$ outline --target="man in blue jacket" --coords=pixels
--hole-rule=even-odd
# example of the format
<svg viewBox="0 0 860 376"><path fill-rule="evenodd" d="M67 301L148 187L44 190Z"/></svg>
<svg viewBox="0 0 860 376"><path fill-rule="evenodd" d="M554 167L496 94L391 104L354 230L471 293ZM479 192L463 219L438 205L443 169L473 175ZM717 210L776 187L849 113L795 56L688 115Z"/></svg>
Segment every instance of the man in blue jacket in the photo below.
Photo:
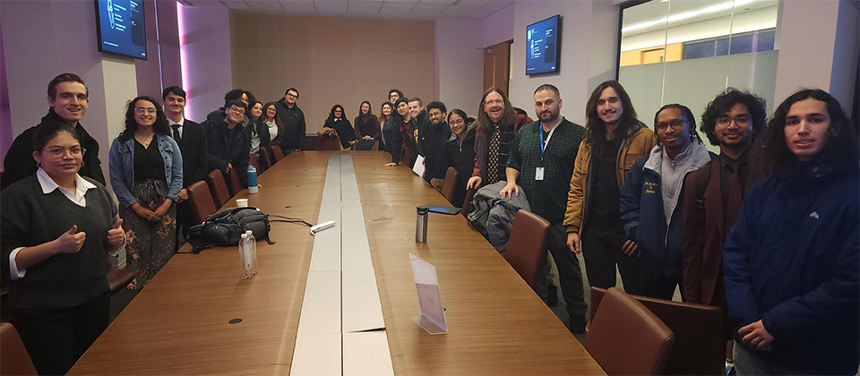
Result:
<svg viewBox="0 0 860 376"><path fill-rule="evenodd" d="M634 244L624 251L629 255L641 252L641 283L639 292L643 295L661 299L672 300L676 286L682 285L682 240L683 226L681 196L685 174L696 170L711 160L711 155L701 141L696 131L695 119L688 107L678 104L667 104L656 113L654 123L658 144L650 153L637 161L629 171L620 199L619 206L624 229L628 237Z"/></svg>
<svg viewBox="0 0 860 376"><path fill-rule="evenodd" d="M737 374L856 374L860 360L860 259L857 252L860 246L860 181L857 130L835 99L822 90L804 90L792 95L782 103L757 143L753 157L753 174L765 177L747 193L737 221L729 233L724 250L724 278L729 314L735 337L734 357Z"/></svg>

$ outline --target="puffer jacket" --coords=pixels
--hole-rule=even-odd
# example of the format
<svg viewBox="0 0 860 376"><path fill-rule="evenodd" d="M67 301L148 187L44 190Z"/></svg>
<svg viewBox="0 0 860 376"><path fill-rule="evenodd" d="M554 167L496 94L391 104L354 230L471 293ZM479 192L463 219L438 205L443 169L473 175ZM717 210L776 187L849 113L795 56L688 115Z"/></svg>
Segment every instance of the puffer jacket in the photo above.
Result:
<svg viewBox="0 0 860 376"><path fill-rule="evenodd" d="M500 254L504 255L515 216L520 209L530 210L527 198L523 190L519 187L519 196L513 195L511 199L502 199L498 193L506 186L505 180L483 187L476 192L472 204L473 210L467 217L471 226L483 235Z"/></svg>

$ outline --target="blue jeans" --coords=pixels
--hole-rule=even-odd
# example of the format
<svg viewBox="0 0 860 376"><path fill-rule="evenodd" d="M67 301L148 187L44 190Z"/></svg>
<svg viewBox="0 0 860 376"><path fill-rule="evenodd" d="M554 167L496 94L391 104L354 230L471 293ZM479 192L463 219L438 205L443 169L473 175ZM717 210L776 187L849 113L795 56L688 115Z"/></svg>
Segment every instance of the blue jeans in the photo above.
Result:
<svg viewBox="0 0 860 376"><path fill-rule="evenodd" d="M798 375L802 373L784 367L772 362L762 359L756 354L757 350L751 350L745 347L740 343L735 340L733 351L734 368L738 376L751 375Z"/></svg>

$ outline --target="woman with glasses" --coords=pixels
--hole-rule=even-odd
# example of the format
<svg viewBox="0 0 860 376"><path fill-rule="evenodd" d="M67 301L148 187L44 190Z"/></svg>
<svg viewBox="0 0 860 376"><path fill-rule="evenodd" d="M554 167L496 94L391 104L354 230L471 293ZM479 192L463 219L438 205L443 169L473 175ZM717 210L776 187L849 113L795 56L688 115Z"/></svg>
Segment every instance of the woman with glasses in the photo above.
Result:
<svg viewBox="0 0 860 376"><path fill-rule="evenodd" d="M108 190L96 180L78 174L84 162L80 136L73 127L65 123L52 121L41 124L34 133L32 157L39 167L36 173L11 185L2 192L2 215L0 219L0 239L2 279L9 287L9 298L14 324L39 374L65 374L109 324L110 308L110 294L107 277L110 266L108 255L116 255L126 242L116 206Z"/></svg>
<svg viewBox="0 0 860 376"><path fill-rule="evenodd" d="M169 134L166 116L154 98L143 96L130 101L126 112L125 129L112 143L109 154L110 176L111 185L120 203L120 215L126 225L128 239L127 252L127 267L135 272L135 278L127 287L133 290L139 290L165 265L175 251L176 209L175 203L182 187L183 177L182 158L179 147Z"/></svg>
<svg viewBox="0 0 860 376"><path fill-rule="evenodd" d="M466 185L473 171L475 155L474 147L475 139L475 127L467 123L468 118L464 111L457 109L453 109L449 114L447 119L448 125L451 131L451 137L444 143L443 165L447 167L453 166L458 171L454 202L451 203L458 207L462 207L466 192Z"/></svg>

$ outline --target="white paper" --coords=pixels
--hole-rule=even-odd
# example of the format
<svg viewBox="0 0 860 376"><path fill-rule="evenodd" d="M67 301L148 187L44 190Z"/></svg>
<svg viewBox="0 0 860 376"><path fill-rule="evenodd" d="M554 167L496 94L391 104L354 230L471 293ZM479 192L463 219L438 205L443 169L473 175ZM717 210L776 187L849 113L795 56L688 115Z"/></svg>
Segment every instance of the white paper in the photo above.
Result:
<svg viewBox="0 0 860 376"><path fill-rule="evenodd" d="M343 376L360 375L376 375L380 376L389 375L394 376L391 356L387 339L387 335L385 330L376 330L357 333L343 333Z"/></svg>
<svg viewBox="0 0 860 376"><path fill-rule="evenodd" d="M413 172L419 176L419 177L423 177L425 170L424 161L424 157L420 155L418 155L418 156L413 167Z"/></svg>
<svg viewBox="0 0 860 376"><path fill-rule="evenodd" d="M447 326L444 309L441 297L441 291L438 284L438 279L434 266L410 253L410 259L419 300L420 314L411 319L430 334L442 334L447 333Z"/></svg>

